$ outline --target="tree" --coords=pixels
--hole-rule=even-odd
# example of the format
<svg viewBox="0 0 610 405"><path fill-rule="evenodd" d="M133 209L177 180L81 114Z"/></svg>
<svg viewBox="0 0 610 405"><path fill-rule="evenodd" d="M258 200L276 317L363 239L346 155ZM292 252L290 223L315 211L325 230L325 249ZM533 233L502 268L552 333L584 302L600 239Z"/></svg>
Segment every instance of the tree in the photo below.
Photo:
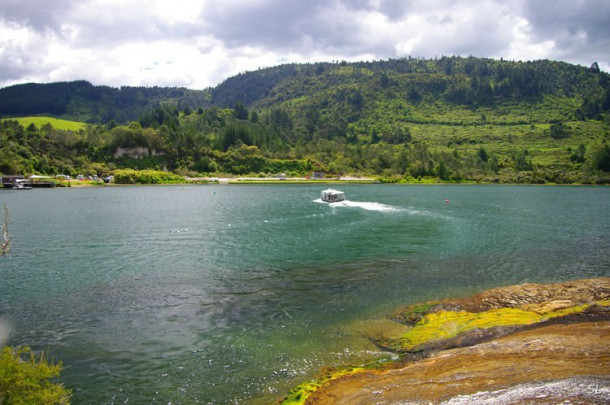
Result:
<svg viewBox="0 0 610 405"><path fill-rule="evenodd" d="M360 109L363 107L365 100L361 93L359 91L355 90L355 91L350 92L347 99L348 103L354 107L358 109Z"/></svg>
<svg viewBox="0 0 610 405"><path fill-rule="evenodd" d="M580 144L577 150L572 153L570 157L570 160L576 163L584 163L585 159L585 153L586 149L584 144Z"/></svg>
<svg viewBox="0 0 610 405"><path fill-rule="evenodd" d="M234 108L234 117L238 119L244 120L248 120L249 115L248 111L244 105L243 102L236 102Z"/></svg>
<svg viewBox="0 0 610 405"><path fill-rule="evenodd" d="M383 140L391 144L401 144L410 142L412 138L411 137L410 131L408 128L402 129L404 128L398 128L388 133L383 135Z"/></svg>
<svg viewBox="0 0 610 405"><path fill-rule="evenodd" d="M370 142L371 144L375 144L379 143L380 139L380 138L376 130L374 128L371 132L370 137Z"/></svg>
<svg viewBox="0 0 610 405"><path fill-rule="evenodd" d="M384 72L382 72L380 76L380 84L382 88L385 88L389 86L390 85L390 81L386 73Z"/></svg>
<svg viewBox="0 0 610 405"><path fill-rule="evenodd" d="M259 117L256 111L252 110L250 114L250 121L254 123L257 123L259 119Z"/></svg>
<svg viewBox="0 0 610 405"><path fill-rule="evenodd" d="M164 125L173 130L177 129L179 125L178 115L178 110L174 107L163 105L163 106L156 108L152 111L141 115L138 121L142 127L154 127L156 128Z"/></svg>
<svg viewBox="0 0 610 405"><path fill-rule="evenodd" d="M590 118L598 121L601 117L600 115L601 111L601 100L597 97L593 95L585 95L583 99L581 107L582 112L586 118Z"/></svg>
<svg viewBox="0 0 610 405"><path fill-rule="evenodd" d="M610 172L610 146L605 142L598 150L595 155L594 161L596 169L601 170L605 172Z"/></svg>
<svg viewBox="0 0 610 405"><path fill-rule="evenodd" d="M519 151L515 156L515 169L518 171L527 171L532 169L531 163L527 158L527 151Z"/></svg>
<svg viewBox="0 0 610 405"><path fill-rule="evenodd" d="M448 180L450 175L450 170L446 167L445 162L441 160L438 165L436 169L436 173L439 178L443 180Z"/></svg>
<svg viewBox="0 0 610 405"><path fill-rule="evenodd" d="M477 155L482 162L487 162L488 160L488 154L486 150L482 147L480 147L477 153Z"/></svg>
<svg viewBox="0 0 610 405"><path fill-rule="evenodd" d="M53 383L48 381L58 377L63 367L60 361L56 364L49 363L45 354L35 355L29 347L20 347L14 348L6 346L0 353L0 404L68 404L71 392L59 383Z"/></svg>
<svg viewBox="0 0 610 405"><path fill-rule="evenodd" d="M550 125L550 134L553 139L559 139L564 138L567 134L565 130L565 127L562 122L558 122Z"/></svg>
<svg viewBox="0 0 610 405"><path fill-rule="evenodd" d="M415 88L409 88L408 92L407 93L407 98L411 103L416 104L422 101L423 97L419 91Z"/></svg>
<svg viewBox="0 0 610 405"><path fill-rule="evenodd" d="M489 159L489 168L492 172L497 174L498 173L500 168L499 164L498 159L495 155L491 155L493 156Z"/></svg>
<svg viewBox="0 0 610 405"><path fill-rule="evenodd" d="M402 148L397 156L393 167L396 173L405 174L407 173L407 170L409 166L409 156L406 148Z"/></svg>
<svg viewBox="0 0 610 405"><path fill-rule="evenodd" d="M598 64L599 63L595 62L590 66L590 69L591 71L596 73L600 73L600 69Z"/></svg>

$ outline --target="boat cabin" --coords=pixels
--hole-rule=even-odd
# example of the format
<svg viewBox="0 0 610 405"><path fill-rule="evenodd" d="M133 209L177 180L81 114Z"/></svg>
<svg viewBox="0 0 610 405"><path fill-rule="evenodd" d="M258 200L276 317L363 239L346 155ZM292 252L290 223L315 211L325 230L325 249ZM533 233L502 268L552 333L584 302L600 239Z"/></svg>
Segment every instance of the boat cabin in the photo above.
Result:
<svg viewBox="0 0 610 405"><path fill-rule="evenodd" d="M328 190L323 190L321 193L321 199L322 201L331 203L336 202L344 201L345 199L345 194L344 192L332 189L326 189Z"/></svg>

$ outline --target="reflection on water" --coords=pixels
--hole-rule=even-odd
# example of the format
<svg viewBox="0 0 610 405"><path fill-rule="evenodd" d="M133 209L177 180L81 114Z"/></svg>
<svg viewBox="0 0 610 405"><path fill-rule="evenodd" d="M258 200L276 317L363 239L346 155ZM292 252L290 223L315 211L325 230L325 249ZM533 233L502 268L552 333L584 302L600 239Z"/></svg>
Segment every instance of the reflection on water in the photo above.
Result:
<svg viewBox="0 0 610 405"><path fill-rule="evenodd" d="M610 240L609 195L606 189L589 187L407 186L345 186L350 201L330 204L316 202L318 186L265 186L135 187L0 193L10 210L14 250L0 261L0 320L10 327L9 345L24 343L49 350L68 366L63 375L64 383L75 390L74 403L103 403L118 402L239 403L277 398L290 386L315 374L322 366L364 361L379 354L366 338L365 330L383 325L383 317L396 306L448 296L470 294L491 287L522 282L551 281L609 275Z"/></svg>

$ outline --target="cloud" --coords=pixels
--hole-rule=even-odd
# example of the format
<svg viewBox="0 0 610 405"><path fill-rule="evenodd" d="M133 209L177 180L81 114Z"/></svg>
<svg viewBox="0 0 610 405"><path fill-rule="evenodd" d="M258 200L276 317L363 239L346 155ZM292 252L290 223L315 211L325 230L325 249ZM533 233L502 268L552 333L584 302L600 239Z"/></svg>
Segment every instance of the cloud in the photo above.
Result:
<svg viewBox="0 0 610 405"><path fill-rule="evenodd" d="M62 80L86 79L95 84L113 85L182 86L197 88L212 86L237 73L287 62L388 59L409 56L434 57L444 55L474 56L526 60L550 58L588 66L596 60L605 71L610 67L610 3L605 0L439 0L432 2L396 0L316 0L300 1L270 0L237 0L229 2L206 0L184 0L179 2L166 0L59 0L52 2L33 0L4 0L0 13L0 86L29 81L44 82Z"/></svg>
<svg viewBox="0 0 610 405"><path fill-rule="evenodd" d="M51 2L44 2L28 0L4 0L0 11L0 19L7 22L15 23L19 25L26 26L34 31L41 32L48 30L55 30L60 24L61 14L57 11L70 8L72 0L58 0Z"/></svg>
<svg viewBox="0 0 610 405"><path fill-rule="evenodd" d="M404 21L404 30L406 41L396 43L401 54L410 54L431 57L445 55L452 55L498 57L505 53L513 39L512 32L512 27L514 23L514 16L507 12L507 8L504 4L490 1L480 2L476 8L469 2L453 2L452 8L436 8L430 7L417 9L406 17Z"/></svg>
<svg viewBox="0 0 610 405"><path fill-rule="evenodd" d="M300 43L307 34L313 30L311 25L316 23L318 10L327 2L323 0L313 0L309 2L288 2L280 0L272 0L261 2L210 2L200 16L200 24L210 33L230 47L255 46L284 50Z"/></svg>
<svg viewBox="0 0 610 405"><path fill-rule="evenodd" d="M610 2L603 0L577 0L569 2L558 2L547 0L525 2L523 17L527 19L531 26L532 41L541 42L552 42L554 46L548 57L587 65L597 61L602 63L606 68L610 67L609 53L610 45Z"/></svg>

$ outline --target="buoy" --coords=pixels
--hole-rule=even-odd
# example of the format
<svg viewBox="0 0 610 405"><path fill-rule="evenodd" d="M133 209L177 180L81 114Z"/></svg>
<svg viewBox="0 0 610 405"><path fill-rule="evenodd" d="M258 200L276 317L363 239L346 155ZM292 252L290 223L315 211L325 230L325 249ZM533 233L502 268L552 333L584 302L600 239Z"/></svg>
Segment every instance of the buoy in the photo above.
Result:
<svg viewBox="0 0 610 405"><path fill-rule="evenodd" d="M449 204L449 199L446 199L445 202L447 204Z"/></svg>

